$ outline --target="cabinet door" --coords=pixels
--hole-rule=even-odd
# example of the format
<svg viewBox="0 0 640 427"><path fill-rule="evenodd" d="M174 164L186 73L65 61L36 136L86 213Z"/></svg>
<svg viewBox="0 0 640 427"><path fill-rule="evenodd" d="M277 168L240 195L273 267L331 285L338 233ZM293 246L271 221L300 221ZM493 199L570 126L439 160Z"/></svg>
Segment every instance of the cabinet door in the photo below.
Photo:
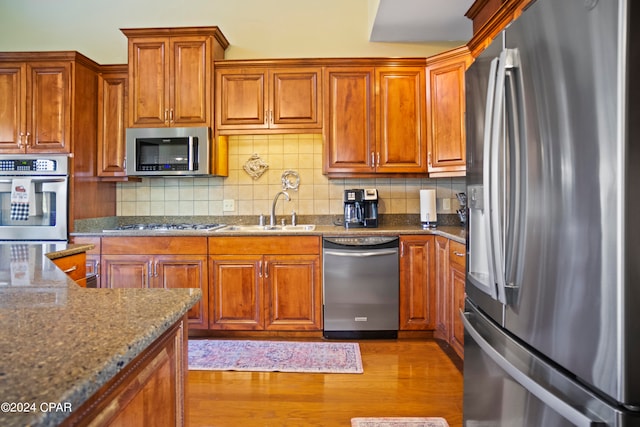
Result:
<svg viewBox="0 0 640 427"><path fill-rule="evenodd" d="M375 171L375 124L374 115L375 111L374 94L374 67L355 68L345 67L329 67L325 69L324 80L325 123L324 130L326 142L324 168L324 173L370 173Z"/></svg>
<svg viewBox="0 0 640 427"><path fill-rule="evenodd" d="M168 38L164 37L151 37L139 39L129 39L129 82L130 86L129 103L129 127L145 127L149 126L162 127L169 125L169 62L168 57L169 53Z"/></svg>
<svg viewBox="0 0 640 427"><path fill-rule="evenodd" d="M208 288L207 259L206 255L159 255L154 257L154 263L152 287L171 288L197 288L201 290L202 294L202 299L190 309L187 315L190 329L208 329Z"/></svg>
<svg viewBox="0 0 640 427"><path fill-rule="evenodd" d="M426 107L425 70L421 67L382 67L376 69L376 85L378 89L376 99L376 132L377 146L375 151L376 161L376 171L384 173L427 173L427 138L425 122Z"/></svg>
<svg viewBox="0 0 640 427"><path fill-rule="evenodd" d="M450 278L452 294L451 306L451 318L450 343L451 345L459 356L463 358L464 340L464 325L460 316L460 311L464 310L465 288L465 270L452 263L450 270Z"/></svg>
<svg viewBox="0 0 640 427"><path fill-rule="evenodd" d="M465 174L466 164L465 119L464 74L470 60L468 49L464 48L445 53L442 59L434 58L427 68L429 83L427 87L427 98L428 102L427 115L427 123L430 130L428 157L430 175L437 176L459 176Z"/></svg>
<svg viewBox="0 0 640 427"><path fill-rule="evenodd" d="M465 291L466 250L464 245L457 242L450 241L449 258L450 272L449 277L451 293L450 307L450 343L452 347L460 357L463 357L464 347L464 327L460 313L464 309Z"/></svg>
<svg viewBox="0 0 640 427"><path fill-rule="evenodd" d="M401 236L400 291L400 330L435 330L435 264L434 249L435 237L431 236Z"/></svg>
<svg viewBox="0 0 640 427"><path fill-rule="evenodd" d="M109 288L146 288L150 287L149 281L152 274L153 262L152 257L143 255L102 255L102 287Z"/></svg>
<svg viewBox="0 0 640 427"><path fill-rule="evenodd" d="M274 129L285 128L313 128L320 129L322 125L322 109L321 100L322 88L321 83L322 79L321 68L280 68L269 71L269 106L269 127Z"/></svg>
<svg viewBox="0 0 640 427"><path fill-rule="evenodd" d="M27 93L30 100L29 109L27 116L27 130L26 139L27 153L70 153L71 121L71 64L67 62L52 62L50 63L33 63L28 65Z"/></svg>
<svg viewBox="0 0 640 427"><path fill-rule="evenodd" d="M171 55L169 75L171 80L170 85L169 118L171 126L211 126L210 112L212 103L212 69L213 59L211 55L211 37L202 36L198 37L192 36L190 37L172 37L170 41Z"/></svg>
<svg viewBox="0 0 640 427"><path fill-rule="evenodd" d="M450 276L449 265L449 239L440 236L436 236L435 241L435 248L436 288L436 337L448 341L449 339L450 307L449 274Z"/></svg>
<svg viewBox="0 0 640 427"><path fill-rule="evenodd" d="M267 95L266 91L267 73L266 69L223 69L216 71L216 125L218 130L231 129L264 129L269 126L265 116L269 113L266 101Z"/></svg>
<svg viewBox="0 0 640 427"><path fill-rule="evenodd" d="M101 256L99 255L91 254L87 254L86 259L86 270L87 276L96 274L96 287L99 288L101 287L101 270L100 272Z"/></svg>
<svg viewBox="0 0 640 427"><path fill-rule="evenodd" d="M128 72L126 66L122 66L122 70L118 72L103 73L99 78L98 97L98 133L97 172L98 176L113 177L126 175L125 168L125 130L127 126L127 112Z"/></svg>
<svg viewBox="0 0 640 427"><path fill-rule="evenodd" d="M322 298L320 272L320 257L312 255L274 255L265 257L264 269L266 317L266 329L273 330L320 330L322 326L321 316L322 304Z"/></svg>
<svg viewBox="0 0 640 427"><path fill-rule="evenodd" d="M25 152L23 148L26 116L26 65L23 63L2 63L0 66L0 152L5 153L18 153Z"/></svg>
<svg viewBox="0 0 640 427"><path fill-rule="evenodd" d="M263 267L262 255L221 255L210 258L210 273L211 292L209 296L210 306L210 329L245 330L264 330L264 310L262 285Z"/></svg>

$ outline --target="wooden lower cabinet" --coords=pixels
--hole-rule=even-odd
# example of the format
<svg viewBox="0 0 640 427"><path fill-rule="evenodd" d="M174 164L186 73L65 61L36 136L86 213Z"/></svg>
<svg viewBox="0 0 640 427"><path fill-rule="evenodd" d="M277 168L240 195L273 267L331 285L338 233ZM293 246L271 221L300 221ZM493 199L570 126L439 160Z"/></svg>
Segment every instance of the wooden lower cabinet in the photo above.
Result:
<svg viewBox="0 0 640 427"><path fill-rule="evenodd" d="M52 260L60 269L79 285L86 288L86 253L82 252Z"/></svg>
<svg viewBox="0 0 640 427"><path fill-rule="evenodd" d="M316 331L322 329L322 293L320 251L320 238L316 236L232 237L209 238L210 293L209 298L210 321L209 328L213 330L229 330Z"/></svg>
<svg viewBox="0 0 640 427"><path fill-rule="evenodd" d="M466 251L465 245L459 243L451 240L449 250L449 273L450 289L452 293L450 301L451 305L450 320L450 328L449 341L452 347L460 357L463 357L464 349L464 327L460 313L464 310L465 298L465 273Z"/></svg>
<svg viewBox="0 0 640 427"><path fill-rule="evenodd" d="M450 315L450 305L449 301L451 293L449 287L449 239L441 236L435 236L435 258L436 280L435 288L436 288L436 330L435 337L449 341Z"/></svg>
<svg viewBox="0 0 640 427"><path fill-rule="evenodd" d="M101 237L81 236L73 236L70 240L71 243L76 244L93 244L94 248L87 251L85 261L85 268L86 276L96 275L96 287L100 288L100 273L101 251Z"/></svg>
<svg viewBox="0 0 640 427"><path fill-rule="evenodd" d="M464 353L464 327L459 311L464 310L465 296L466 264L466 250L465 245L438 235L435 239L436 291L436 328L434 336L449 343L454 351L463 359Z"/></svg>
<svg viewBox="0 0 640 427"><path fill-rule="evenodd" d="M101 286L107 288L199 288L202 292L202 298L188 313L189 325L190 329L208 329L208 297L207 244L206 237L109 237L102 239L101 274Z"/></svg>
<svg viewBox="0 0 640 427"><path fill-rule="evenodd" d="M183 317L143 352L126 366L87 401L78 408L74 408L72 415L63 422L61 426L77 426L81 425L102 426L154 426L179 427L185 425L185 374L187 370L187 352L186 317Z"/></svg>
<svg viewBox="0 0 640 427"><path fill-rule="evenodd" d="M431 235L406 235L400 237L400 305L399 309L400 323L400 330L434 330L436 326L436 315L435 268L435 254L434 250L435 236Z"/></svg>

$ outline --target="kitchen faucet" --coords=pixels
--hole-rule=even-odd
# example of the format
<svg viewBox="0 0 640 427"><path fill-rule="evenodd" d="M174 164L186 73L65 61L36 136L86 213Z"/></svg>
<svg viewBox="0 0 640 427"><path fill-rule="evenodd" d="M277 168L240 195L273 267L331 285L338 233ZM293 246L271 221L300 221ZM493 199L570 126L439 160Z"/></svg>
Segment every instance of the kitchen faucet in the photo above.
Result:
<svg viewBox="0 0 640 427"><path fill-rule="evenodd" d="M276 225L276 220L275 209L278 199L280 195L284 195L287 201L290 201L290 197L288 193L284 191L280 191L274 197L271 209L270 220L270 226L273 227Z"/></svg>

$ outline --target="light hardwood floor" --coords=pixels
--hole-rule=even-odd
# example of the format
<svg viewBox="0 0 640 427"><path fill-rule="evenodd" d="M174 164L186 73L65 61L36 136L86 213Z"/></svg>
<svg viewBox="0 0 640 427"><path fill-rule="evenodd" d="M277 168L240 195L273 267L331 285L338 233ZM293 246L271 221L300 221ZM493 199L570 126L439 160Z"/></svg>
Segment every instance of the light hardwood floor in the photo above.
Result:
<svg viewBox="0 0 640 427"><path fill-rule="evenodd" d="M350 426L351 417L404 416L433 416L444 417L451 427L462 427L462 392L463 384L460 360L447 355L435 340L386 340L359 340L364 370L364 374L319 374L195 371L189 371L187 389L187 427L294 426Z"/></svg>

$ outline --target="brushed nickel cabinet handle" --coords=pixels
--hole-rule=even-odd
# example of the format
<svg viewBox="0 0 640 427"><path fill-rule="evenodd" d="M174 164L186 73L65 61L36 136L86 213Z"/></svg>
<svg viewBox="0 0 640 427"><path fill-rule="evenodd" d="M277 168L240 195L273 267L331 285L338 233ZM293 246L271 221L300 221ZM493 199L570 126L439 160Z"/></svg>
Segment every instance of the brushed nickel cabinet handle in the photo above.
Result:
<svg viewBox="0 0 640 427"><path fill-rule="evenodd" d="M460 252L454 250L453 252L454 254L455 255L459 257L464 257L465 255L464 253L460 253Z"/></svg>
<svg viewBox="0 0 640 427"><path fill-rule="evenodd" d="M262 265L262 261L259 261L258 266L258 277L261 278L263 277L263 273L262 271L263 267Z"/></svg>
<svg viewBox="0 0 640 427"><path fill-rule="evenodd" d="M73 266L65 270L62 271L67 274L72 272L76 270L77 270L78 266L76 265Z"/></svg>

